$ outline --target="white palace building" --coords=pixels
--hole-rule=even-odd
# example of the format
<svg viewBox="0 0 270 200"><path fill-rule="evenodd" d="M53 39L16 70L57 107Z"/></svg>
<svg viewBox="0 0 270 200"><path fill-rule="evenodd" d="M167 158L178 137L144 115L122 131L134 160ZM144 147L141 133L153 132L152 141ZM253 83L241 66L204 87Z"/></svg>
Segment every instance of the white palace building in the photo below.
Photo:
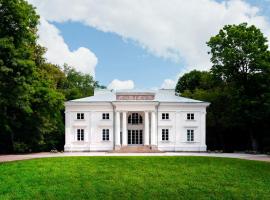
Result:
<svg viewBox="0 0 270 200"><path fill-rule="evenodd" d="M170 151L206 151L206 108L209 103L182 97L176 94L174 90L162 89L156 91L124 90L115 90L99 89L94 91L94 96L69 101L65 103L65 151L118 151L125 148L142 146L151 150Z"/></svg>

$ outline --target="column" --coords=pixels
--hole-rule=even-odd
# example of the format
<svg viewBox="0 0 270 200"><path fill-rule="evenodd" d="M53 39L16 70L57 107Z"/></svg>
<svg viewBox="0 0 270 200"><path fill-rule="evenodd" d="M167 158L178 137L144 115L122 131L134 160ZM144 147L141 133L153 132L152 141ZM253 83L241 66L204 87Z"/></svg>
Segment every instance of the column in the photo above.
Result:
<svg viewBox="0 0 270 200"><path fill-rule="evenodd" d="M123 128L122 133L122 145L125 146L127 145L127 116L126 112L123 112L122 121L122 130Z"/></svg>
<svg viewBox="0 0 270 200"><path fill-rule="evenodd" d="M201 143L200 151L206 151L206 147L207 149L206 144L206 111L200 113L201 126L200 137L201 135L200 140L200 145ZM196 136L195 137L196 139Z"/></svg>
<svg viewBox="0 0 270 200"><path fill-rule="evenodd" d="M157 113L153 112L151 114L151 145L157 145L157 141L156 130L156 114Z"/></svg>
<svg viewBox="0 0 270 200"><path fill-rule="evenodd" d="M65 145L68 145L66 146L70 145L71 139L70 123L70 115L68 111L66 111L65 114Z"/></svg>
<svg viewBox="0 0 270 200"><path fill-rule="evenodd" d="M144 145L149 145L149 114L146 110L145 113L145 121L144 136Z"/></svg>
<svg viewBox="0 0 270 200"><path fill-rule="evenodd" d="M116 146L120 146L121 145L120 142L120 112L116 112L116 116L115 131L115 144Z"/></svg>

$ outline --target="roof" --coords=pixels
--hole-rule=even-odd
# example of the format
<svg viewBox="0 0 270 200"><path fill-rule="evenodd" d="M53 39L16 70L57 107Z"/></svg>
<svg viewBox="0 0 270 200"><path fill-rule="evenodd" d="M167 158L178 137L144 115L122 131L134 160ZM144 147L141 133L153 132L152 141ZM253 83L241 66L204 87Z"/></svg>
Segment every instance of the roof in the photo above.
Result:
<svg viewBox="0 0 270 200"><path fill-rule="evenodd" d="M153 101L154 102L158 102L179 103L208 103L206 102L205 102L180 96L180 95L176 93L173 89L169 89L149 90L114 90L102 89L98 89L94 91L94 96L87 97L68 101L71 102L83 102L87 103L96 102L118 102L127 101L125 102L132 101L145 102L145 101L149 102ZM141 96L152 95L154 99L148 100L150 99L136 100L119 100L117 99L117 95L127 95L125 96L132 95L137 95Z"/></svg>

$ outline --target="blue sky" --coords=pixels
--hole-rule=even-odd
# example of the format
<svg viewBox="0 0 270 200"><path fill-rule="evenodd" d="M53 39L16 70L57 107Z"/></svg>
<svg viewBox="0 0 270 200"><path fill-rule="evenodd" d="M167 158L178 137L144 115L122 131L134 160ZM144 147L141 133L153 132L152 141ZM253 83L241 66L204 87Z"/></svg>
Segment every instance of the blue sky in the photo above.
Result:
<svg viewBox="0 0 270 200"><path fill-rule="evenodd" d="M158 87L165 78L175 78L182 69L184 65L183 62L177 62L167 59L155 56L149 53L135 42L131 40L126 40L116 34L103 32L91 27L86 26L81 23L75 22L69 22L65 23L53 23L60 31L65 41L69 46L71 50L75 50L81 46L89 48L95 53L98 58L98 63L96 69L96 78L102 85L108 85L113 79L128 80L135 80L137 88L151 88Z"/></svg>
<svg viewBox="0 0 270 200"><path fill-rule="evenodd" d="M209 50L205 44L211 36L216 34L226 24L238 24L245 21L260 28L269 39L270 35L270 0L230 0L226 1L220 0L173 0L169 1L163 0L159 1L151 0L131 0L127 1L121 0L102 0L102 4L96 0L52 0L29 0L36 8L41 17L41 23L39 28L40 44L47 48L46 58L50 62L61 65L65 63L73 66L79 71L92 74L100 84L116 89L133 88L145 89L150 88L173 88L179 76L194 69L201 70L208 70L211 66L207 52Z"/></svg>

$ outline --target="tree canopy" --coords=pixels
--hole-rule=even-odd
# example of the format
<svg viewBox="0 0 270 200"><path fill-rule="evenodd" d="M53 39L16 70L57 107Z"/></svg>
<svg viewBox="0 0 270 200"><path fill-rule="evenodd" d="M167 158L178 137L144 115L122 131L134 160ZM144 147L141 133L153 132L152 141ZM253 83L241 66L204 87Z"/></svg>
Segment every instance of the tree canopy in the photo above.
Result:
<svg viewBox="0 0 270 200"><path fill-rule="evenodd" d="M243 150L247 149L260 150L270 150L269 120L270 116L270 53L268 49L267 39L259 29L254 26L249 26L245 23L237 25L227 25L215 36L211 37L207 44L210 48L211 61L213 64L209 72L192 71L180 77L175 90L182 93L182 95L211 102L208 112L207 133L208 143L210 147L228 150Z"/></svg>
<svg viewBox="0 0 270 200"><path fill-rule="evenodd" d="M39 22L39 17L36 13L34 8L24 0L16 0L10 1L4 0L0 0L0 120L0 152L26 152L33 151L50 150L54 148L62 149L64 141L64 101L75 98L79 98L92 95L95 87L102 87L94 80L92 76L78 72L74 68L67 66L61 67L48 63L43 56L47 50L37 44L37 26Z"/></svg>

